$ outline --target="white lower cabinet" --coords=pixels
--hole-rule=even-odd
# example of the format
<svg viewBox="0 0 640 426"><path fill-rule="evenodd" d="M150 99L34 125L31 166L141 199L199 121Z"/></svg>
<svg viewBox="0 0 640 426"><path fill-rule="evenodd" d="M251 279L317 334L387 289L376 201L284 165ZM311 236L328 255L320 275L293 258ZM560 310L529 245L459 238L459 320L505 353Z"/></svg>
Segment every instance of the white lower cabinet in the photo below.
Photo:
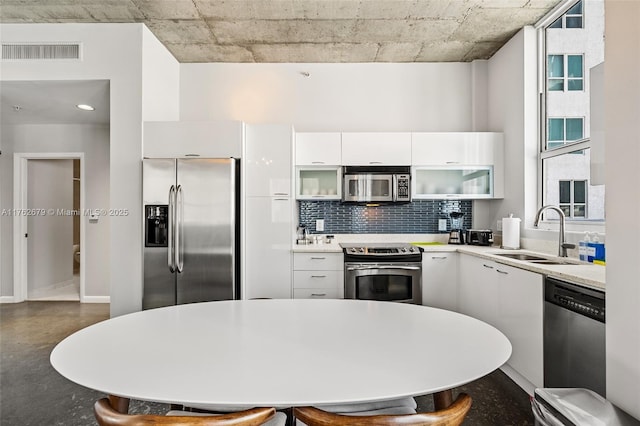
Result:
<svg viewBox="0 0 640 426"><path fill-rule="evenodd" d="M459 304L460 312L489 323L505 334L512 344L512 354L507 364L536 387L543 387L543 275L468 255L459 255Z"/></svg>
<svg viewBox="0 0 640 426"><path fill-rule="evenodd" d="M246 231L245 250L245 279L244 286L246 294L244 299L259 298L291 298L291 261L292 221L292 199L288 197L246 197L246 216L245 227Z"/></svg>
<svg viewBox="0 0 640 426"><path fill-rule="evenodd" d="M458 253L452 252L423 252L422 291L422 305L456 311L458 310Z"/></svg>
<svg viewBox="0 0 640 426"><path fill-rule="evenodd" d="M497 302L496 298L498 290L497 274L495 272L495 267L496 263L477 257L461 254L459 260L459 311L464 314L471 316L497 327Z"/></svg>
<svg viewBox="0 0 640 426"><path fill-rule="evenodd" d="M342 253L294 253L294 277L293 292L294 298L298 299L303 298L313 298L340 299L344 297L344 286L343 257Z"/></svg>
<svg viewBox="0 0 640 426"><path fill-rule="evenodd" d="M510 340L513 348L512 355L508 362L509 365L537 387L543 387L543 324L544 284L543 275L504 265L499 265L496 269L497 273L503 275L499 277L498 296L498 311L499 315L497 328L501 330Z"/></svg>

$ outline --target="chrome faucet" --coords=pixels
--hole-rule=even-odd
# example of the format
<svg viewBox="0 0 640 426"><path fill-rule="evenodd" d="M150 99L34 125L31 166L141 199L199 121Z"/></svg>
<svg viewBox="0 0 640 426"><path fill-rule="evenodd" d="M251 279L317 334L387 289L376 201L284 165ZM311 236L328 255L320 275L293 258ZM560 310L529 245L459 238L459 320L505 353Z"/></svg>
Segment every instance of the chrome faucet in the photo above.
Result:
<svg viewBox="0 0 640 426"><path fill-rule="evenodd" d="M559 233L559 241L558 256L563 257L567 257L567 249L575 248L575 244L566 243L565 236L565 215L562 209L556 206L552 205L547 205L540 208L537 213L534 223L534 227L538 227L539 222L541 218L542 214L545 210L550 209L555 211L559 214L560 218Z"/></svg>

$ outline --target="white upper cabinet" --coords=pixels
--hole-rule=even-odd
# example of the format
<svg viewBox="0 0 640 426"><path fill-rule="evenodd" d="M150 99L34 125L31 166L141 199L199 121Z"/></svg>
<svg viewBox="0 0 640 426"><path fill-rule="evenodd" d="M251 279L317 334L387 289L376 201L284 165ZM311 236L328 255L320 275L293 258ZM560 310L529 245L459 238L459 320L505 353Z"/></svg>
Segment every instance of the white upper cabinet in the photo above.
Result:
<svg viewBox="0 0 640 426"><path fill-rule="evenodd" d="M338 132L320 132L316 133L306 132L300 132L295 135L296 157L295 164L299 166L322 166L341 165L342 148L341 147L341 134Z"/></svg>
<svg viewBox="0 0 640 426"><path fill-rule="evenodd" d="M292 154L292 147L293 131L291 126L266 124L247 124L245 138L246 144L245 149L244 166L246 182L246 196L291 196Z"/></svg>
<svg viewBox="0 0 640 426"><path fill-rule="evenodd" d="M405 166L411 164L412 149L411 144L411 133L376 133L372 132L364 133L342 133L342 165L349 165L363 166L370 165L388 165Z"/></svg>
<svg viewBox="0 0 640 426"><path fill-rule="evenodd" d="M143 158L189 158L193 157L208 158L240 158L242 150L242 138L243 124L239 121L204 121L200 122L174 121L152 121L143 123Z"/></svg>
<svg viewBox="0 0 640 426"><path fill-rule="evenodd" d="M450 133L412 133L412 165L420 166L435 165L495 165L497 151L502 149L503 134L487 132L452 132Z"/></svg>

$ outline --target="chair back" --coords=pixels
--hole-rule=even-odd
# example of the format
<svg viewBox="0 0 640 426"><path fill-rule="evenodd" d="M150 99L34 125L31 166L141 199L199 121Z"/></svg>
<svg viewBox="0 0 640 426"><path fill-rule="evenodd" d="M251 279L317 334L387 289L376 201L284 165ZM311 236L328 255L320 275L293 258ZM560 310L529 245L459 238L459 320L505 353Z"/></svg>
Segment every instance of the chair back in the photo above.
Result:
<svg viewBox="0 0 640 426"><path fill-rule="evenodd" d="M295 418L303 422L308 426L363 426L367 425L378 426L456 426L461 425L472 404L471 396L461 393L453 403L448 407L444 409L427 413L406 414L400 415L384 415L354 416L327 412L314 407L300 407L294 408L293 412Z"/></svg>
<svg viewBox="0 0 640 426"><path fill-rule="evenodd" d="M271 419L275 414L275 408L255 408L243 411L219 415L201 416L190 416L186 414L182 416L144 415L124 414L114 409L106 397L97 401L94 406L94 412L96 420L100 426L141 426L160 425L183 426L256 426L261 425Z"/></svg>

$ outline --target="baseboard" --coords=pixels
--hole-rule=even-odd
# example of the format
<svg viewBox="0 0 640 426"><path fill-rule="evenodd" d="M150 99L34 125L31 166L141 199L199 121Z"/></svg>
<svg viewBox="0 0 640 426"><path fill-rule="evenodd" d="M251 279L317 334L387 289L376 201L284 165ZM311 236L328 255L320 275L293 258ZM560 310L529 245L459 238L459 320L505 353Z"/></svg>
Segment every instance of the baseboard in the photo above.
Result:
<svg viewBox="0 0 640 426"><path fill-rule="evenodd" d="M504 364L500 369L513 381L532 397L533 397L536 386L507 364Z"/></svg>
<svg viewBox="0 0 640 426"><path fill-rule="evenodd" d="M0 296L0 303L16 303L14 296Z"/></svg>
<svg viewBox="0 0 640 426"><path fill-rule="evenodd" d="M110 296L86 296L82 299L81 303L110 303Z"/></svg>

